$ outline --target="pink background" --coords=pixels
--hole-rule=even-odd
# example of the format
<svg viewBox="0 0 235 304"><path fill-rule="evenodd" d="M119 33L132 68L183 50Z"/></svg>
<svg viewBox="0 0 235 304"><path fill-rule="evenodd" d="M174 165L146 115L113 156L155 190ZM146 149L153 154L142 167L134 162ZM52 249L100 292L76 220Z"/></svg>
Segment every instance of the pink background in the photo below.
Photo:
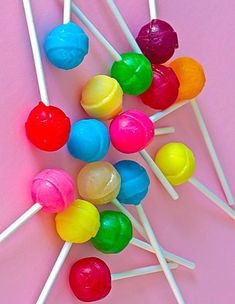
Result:
<svg viewBox="0 0 235 304"><path fill-rule="evenodd" d="M1 110L0 131L1 211L0 232L31 205L30 183L34 175L43 168L52 167L61 167L69 171L75 177L81 164L69 156L66 147L55 153L48 154L35 149L25 138L24 123L29 112L39 101L39 97L29 40L21 1L9 1L1 4L1 63L0 76ZM144 206L161 243L165 248L196 262L197 266L195 272L181 267L174 273L187 303L194 304L211 304L234 303L235 265L235 244L234 239L235 223L189 184L177 187L182 199L174 203L163 190L149 171L152 179L151 188ZM198 99L231 187L235 186L234 160L235 150L234 114L234 89L235 69L230 68L234 63L235 38L234 1L204 0L193 1L183 0L158 0L159 18L170 22L178 33L180 46L175 56L183 55L195 57L204 65L207 77L207 85ZM41 212L0 246L0 302L5 304L17 303L30 304L35 302L62 245L61 241L55 231L53 216L49 216ZM89 54L79 68L68 72L57 70L48 63L43 54L43 58L51 103L60 107L70 116L73 122L85 116L79 105L79 96L82 86L92 75L106 73L112 62L110 55L91 37ZM159 122L159 126L175 126L177 131L174 135L157 138L148 149L152 156L163 143L173 140L181 141L190 146L195 153L197 161L196 175L221 197L223 195L191 109L189 105ZM97 256L103 258L114 272L156 263L154 255L129 246L121 255L105 256L99 253L89 244L73 247L48 299L48 304L78 303L69 288L67 277L70 267L77 259L88 256ZM144 303L167 304L176 303L163 274L154 274L148 276L115 282L111 293L102 303ZM77 1L83 10L117 48L121 52L129 50L129 46L107 8L105 1L91 0ZM61 6L58 0L36 0L32 2L40 44L50 29L61 22L62 14ZM141 25L148 21L148 11L147 0L116 0L132 31L136 35ZM142 106L138 99L125 96L125 108L138 107L149 113L154 112ZM114 162L127 157L112 149L107 158ZM128 156L144 164L139 155Z"/></svg>

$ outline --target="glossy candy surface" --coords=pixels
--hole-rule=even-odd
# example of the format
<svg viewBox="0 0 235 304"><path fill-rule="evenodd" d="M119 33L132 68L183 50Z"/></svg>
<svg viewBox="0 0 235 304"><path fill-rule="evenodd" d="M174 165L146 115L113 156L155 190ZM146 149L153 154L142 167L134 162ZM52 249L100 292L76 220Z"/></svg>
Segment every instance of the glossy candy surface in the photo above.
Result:
<svg viewBox="0 0 235 304"><path fill-rule="evenodd" d="M69 276L69 280L70 286L75 296L81 301L88 302L97 301L102 299L108 295L111 289L111 273L108 267L103 260L93 257L89 257L82 259L78 260L71 268Z"/></svg>
<svg viewBox="0 0 235 304"><path fill-rule="evenodd" d="M32 198L34 202L40 203L43 207L43 211L50 213L54 213L63 211L64 209L68 207L70 203L74 200L75 194L75 187L74 183L72 179L68 173L61 169L45 169L38 173L34 178L32 182L31 191Z"/></svg>
<svg viewBox="0 0 235 304"><path fill-rule="evenodd" d="M121 203L126 204L138 205L144 199L148 192L148 188L150 183L149 177L144 167L138 164L137 162L129 160L124 160L117 162L114 166L118 172L121 177L121 186L120 191L117 198Z"/></svg>
<svg viewBox="0 0 235 304"><path fill-rule="evenodd" d="M82 243L86 242L96 235L99 229L100 225L100 217L99 213L97 209L94 205L89 202L79 199L77 199L66 209L62 212L57 214L55 219L57 232L62 240L72 243Z"/></svg>
<svg viewBox="0 0 235 304"><path fill-rule="evenodd" d="M176 75L180 83L179 92L177 100L180 101L191 99L195 98L202 90L205 84L206 80L203 68L201 64L192 58L188 57L179 57L170 63L169 66L172 68Z"/></svg>
<svg viewBox="0 0 235 304"><path fill-rule="evenodd" d="M47 36L44 44L44 48L47 56L49 60L52 64L58 68L67 70L72 69L78 66L83 60L85 56L88 52L88 37L80 27L72 22L68 22L70 23L60 25L54 28Z"/></svg>
<svg viewBox="0 0 235 304"><path fill-rule="evenodd" d="M68 139L70 130L70 121L63 111L56 107L52 106L47 106L40 102L30 113L28 117L27 121L25 125L26 129L26 134L29 140L38 148L45 151L55 151L59 149L64 146Z"/></svg>
<svg viewBox="0 0 235 304"><path fill-rule="evenodd" d="M173 104L176 100L178 95L179 86L179 82L174 71L170 68L162 65L154 64L152 65L153 73L153 80L151 85L147 91L140 95L141 100L147 105L155 109L159 110L163 110L167 108Z"/></svg>
<svg viewBox="0 0 235 304"><path fill-rule="evenodd" d="M148 89L151 84L152 80L152 71L151 64L147 58L143 54L131 53L127 53L121 54L122 60L114 62L111 68L111 76L117 80L122 88L123 92L130 95L138 95L144 92Z"/></svg>
<svg viewBox="0 0 235 304"><path fill-rule="evenodd" d="M155 157L155 161L158 166L163 173L172 185L179 185L184 183L188 181L192 176L195 170L196 162L193 154L191 150L185 145L177 142L172 142L174 143L169 143L160 148Z"/></svg>
<svg viewBox="0 0 235 304"><path fill-rule="evenodd" d="M178 48L178 39L177 34L171 26L167 22L157 19L155 19L150 22L142 27L136 39L139 46L144 54L151 62L151 63L158 64L164 63L172 57L174 53L176 48Z"/></svg>
<svg viewBox="0 0 235 304"><path fill-rule="evenodd" d="M110 138L111 142L116 149L121 152L126 153L133 153L138 152L145 148L150 142L154 136L154 126L152 122L147 115L143 112L136 110L129 110L122 113L112 120L109 130L110 134Z"/></svg>
<svg viewBox="0 0 235 304"><path fill-rule="evenodd" d="M116 198L119 192L120 188L120 177L118 173L114 167L110 163L103 161L96 162L90 163L84 166L80 171L77 178L77 185L79 193L81 197L95 204L100 205L105 204L110 202Z"/></svg>
<svg viewBox="0 0 235 304"><path fill-rule="evenodd" d="M80 102L82 107L89 116L100 119L111 119L122 111L122 104L123 92L119 84L116 79L110 77L105 75L96 75L89 80L84 87L82 91L81 101Z"/></svg>
<svg viewBox="0 0 235 304"><path fill-rule="evenodd" d="M110 142L109 134L108 129L105 124L98 120L94 119L84 119L78 121L72 125L70 134L69 139L67 145L69 151L72 156L86 162L92 162L97 161L103 159L109 150Z"/></svg>
<svg viewBox="0 0 235 304"><path fill-rule="evenodd" d="M106 210L100 213L100 226L99 230L97 234L91 241L95 248L100 251L107 254L119 253L126 248L132 238L133 234L132 228L132 224L128 217L121 212L108 210Z"/></svg>

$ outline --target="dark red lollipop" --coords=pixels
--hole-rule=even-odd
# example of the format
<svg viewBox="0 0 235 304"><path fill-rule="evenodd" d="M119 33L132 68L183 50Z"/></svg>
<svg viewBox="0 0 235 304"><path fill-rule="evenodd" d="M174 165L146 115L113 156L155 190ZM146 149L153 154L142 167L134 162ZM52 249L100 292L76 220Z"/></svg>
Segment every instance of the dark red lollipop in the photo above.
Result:
<svg viewBox="0 0 235 304"><path fill-rule="evenodd" d="M144 55L149 59L151 63L158 64L164 63L172 57L176 48L178 48L178 39L177 34L171 26L166 22L158 19L154 19L147 24L142 27L136 39L136 40Z"/></svg>
<svg viewBox="0 0 235 304"><path fill-rule="evenodd" d="M25 124L27 136L32 143L37 147L42 150L47 151L55 151L59 149L64 146L68 139L70 131L71 124L69 119L62 110L56 107L52 106L47 106L40 101L39 104L31 111Z"/></svg>
<svg viewBox="0 0 235 304"><path fill-rule="evenodd" d="M177 76L171 68L162 65L154 64L152 65L153 75L153 79L152 83L150 87L147 91L140 95L141 100L147 105L155 109L159 110L163 110L167 108L173 104L176 100L178 95L179 86L179 82Z"/></svg>
<svg viewBox="0 0 235 304"><path fill-rule="evenodd" d="M74 294L78 299L82 301L87 302L97 301L102 299L108 295L111 289L111 273L108 267L105 262L98 258L92 257L82 259L78 260L72 267L70 271L69 280L70 286Z"/></svg>

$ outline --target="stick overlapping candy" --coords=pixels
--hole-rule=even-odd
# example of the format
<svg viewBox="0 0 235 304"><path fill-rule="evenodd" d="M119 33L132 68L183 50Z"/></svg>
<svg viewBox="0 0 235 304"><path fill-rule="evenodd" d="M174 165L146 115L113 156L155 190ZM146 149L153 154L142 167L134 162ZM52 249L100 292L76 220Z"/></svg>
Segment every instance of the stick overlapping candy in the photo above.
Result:
<svg viewBox="0 0 235 304"><path fill-rule="evenodd" d="M79 66L88 53L89 47L88 37L84 30L71 20L71 10L106 49L115 61L111 64L110 75L97 75L88 80L82 89L80 105L91 118L79 120L70 125L70 120L60 108L50 105L30 0L22 0L31 43L41 102L30 112L25 126L27 136L34 146L44 151L56 151L66 144L71 156L86 163L78 173L76 185L79 195L75 200L75 182L63 169L46 169L38 173L33 180L31 192L34 205L0 234L0 243L8 237L37 212L41 210L50 213L56 213L55 225L58 236L65 242L38 298L37 304L44 304L73 244L81 244L90 241L97 250L105 254L116 254L122 251L130 244L154 254L160 264L112 274L107 264L97 257L89 257L78 260L72 267L68 279L74 295L81 301L88 302L100 300L109 294L112 281L157 272L163 272L178 303L183 304L185 301L171 270L180 265L194 269L194 263L163 249L141 204L149 191L150 179L144 167L131 160L122 160L113 165L102 159L108 154L110 143L119 151L126 154L139 153L149 166L160 183L154 186L160 188L161 184L175 201L179 197L174 187L180 185L188 181L231 217L235 220L235 211L193 176L196 164L193 152L181 142L172 142L165 145L157 152L153 160L145 149L156 136L173 133L175 128L169 127L155 129L154 123L187 103L191 104L228 203L232 205L234 200L198 105L195 99L205 85L205 75L202 67L195 59L188 57L177 58L168 63L178 46L178 38L176 32L168 23L157 18L156 0L148 0L151 21L142 27L135 41L125 21L113 0L106 0L107 4L134 51L121 54L114 48L94 25L71 0L64 0L63 24L56 27L47 35L44 45L45 52L50 63L60 69L69 70ZM156 110L155 114L149 117L143 111L132 109L122 112L124 98L123 93L138 96L144 104ZM119 211L107 210L99 212L97 206L112 203ZM125 206L132 205L136 207L140 223ZM144 241L133 236L133 229L143 237ZM111 120L109 128L105 124L105 120Z"/></svg>

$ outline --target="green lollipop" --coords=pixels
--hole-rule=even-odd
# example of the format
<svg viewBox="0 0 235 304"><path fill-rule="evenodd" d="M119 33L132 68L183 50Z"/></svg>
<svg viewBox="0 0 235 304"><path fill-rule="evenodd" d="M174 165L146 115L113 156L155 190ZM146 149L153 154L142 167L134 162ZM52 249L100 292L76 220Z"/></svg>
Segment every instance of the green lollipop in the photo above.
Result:
<svg viewBox="0 0 235 304"><path fill-rule="evenodd" d="M120 212L116 211L107 210L100 213L100 228L96 236L90 240L96 249L104 253L108 254L121 252L129 243L133 235L132 226L131 222L127 216Z"/></svg>
<svg viewBox="0 0 235 304"><path fill-rule="evenodd" d="M111 77L115 78L119 83L122 88L123 92L130 95L137 95L141 94L147 90L150 86L152 82L153 75L152 74L152 68L150 62L144 55L132 52L128 52L120 55L122 59L114 62L111 68Z"/></svg>

